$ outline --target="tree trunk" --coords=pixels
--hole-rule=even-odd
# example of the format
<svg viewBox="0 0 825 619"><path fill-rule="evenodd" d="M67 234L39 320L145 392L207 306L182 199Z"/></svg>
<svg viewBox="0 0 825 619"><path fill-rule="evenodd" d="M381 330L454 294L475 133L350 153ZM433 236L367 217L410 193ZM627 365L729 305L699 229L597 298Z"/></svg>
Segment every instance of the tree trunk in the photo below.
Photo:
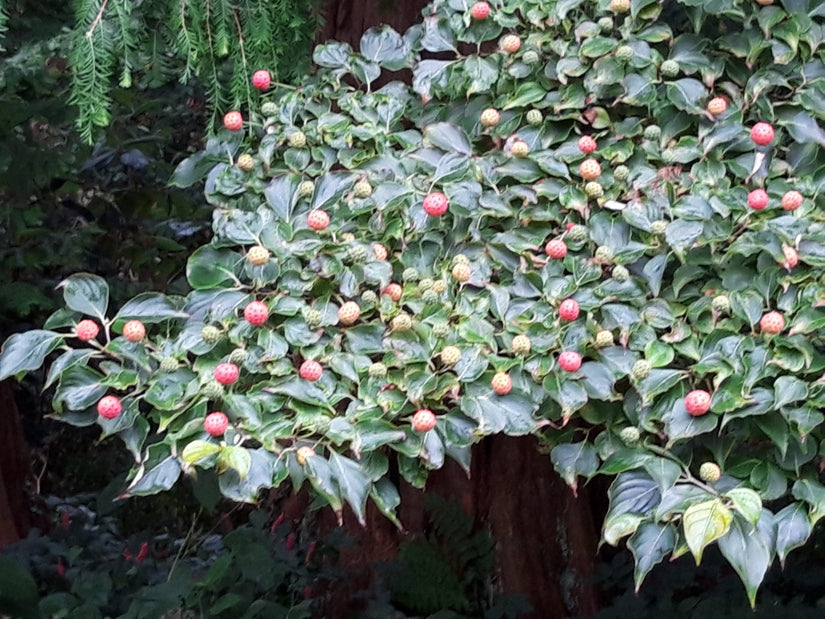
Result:
<svg viewBox="0 0 825 619"><path fill-rule="evenodd" d="M0 547L17 541L27 534L31 524L29 505L24 485L30 473L30 465L27 446L24 438L20 417L15 401L11 382L7 380L0 382L0 439Z"/></svg>
<svg viewBox="0 0 825 619"><path fill-rule="evenodd" d="M598 593L593 583L598 537L586 491L582 488L577 499L555 472L548 456L539 453L535 439L493 436L474 448L470 479L456 463L450 462L441 470L432 472L425 492L457 499L478 527L489 526L495 545L496 575L501 593L523 594L534 608L534 618L593 615L598 609ZM424 492L402 483L399 516L406 532L400 532L371 506L368 512L366 527L361 527L351 512L345 511L345 529L355 542L341 552L339 566L347 572L350 579L335 591L324 615L332 619L348 617L361 610L353 600L354 593L367 587L374 575L370 565L394 558L400 542L408 536L423 531L427 524L423 504ZM329 531L338 525L330 509L321 515L322 530Z"/></svg>
<svg viewBox="0 0 825 619"><path fill-rule="evenodd" d="M322 42L330 39L348 43L358 51L361 35L371 27L386 24L403 34L406 29L420 20L422 10L430 0L327 0L325 4L323 29L318 33L317 41Z"/></svg>

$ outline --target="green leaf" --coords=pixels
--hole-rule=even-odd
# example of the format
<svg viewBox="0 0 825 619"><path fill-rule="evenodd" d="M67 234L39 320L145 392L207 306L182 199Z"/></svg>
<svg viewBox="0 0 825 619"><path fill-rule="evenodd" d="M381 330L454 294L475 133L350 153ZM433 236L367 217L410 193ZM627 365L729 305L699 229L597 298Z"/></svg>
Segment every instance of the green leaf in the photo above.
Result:
<svg viewBox="0 0 825 619"><path fill-rule="evenodd" d="M752 609L755 605L756 592L771 562L771 553L765 540L760 532L754 525L738 516L726 524L727 532L719 541L719 548L723 555L734 568L745 586Z"/></svg>
<svg viewBox="0 0 825 619"><path fill-rule="evenodd" d="M36 583L31 574L27 569L9 556L0 553L0 612L11 617L18 617L22 619L37 619L40 615L38 608L39 597Z"/></svg>
<svg viewBox="0 0 825 619"><path fill-rule="evenodd" d="M203 290L224 287L236 281L235 268L240 261L240 257L236 254L228 251L217 249L207 245L196 250L190 257L187 263L187 279L192 287L197 290Z"/></svg>
<svg viewBox="0 0 825 619"><path fill-rule="evenodd" d="M47 355L58 346L62 339L59 334L44 330L34 330L12 335L4 344L0 356L0 381L22 372L38 369L43 363Z"/></svg>
<svg viewBox="0 0 825 619"><path fill-rule="evenodd" d="M395 486L387 478L382 478L370 486L370 496L378 509L386 517L399 529L403 528L395 513L396 508L400 505L400 496Z"/></svg>
<svg viewBox="0 0 825 619"><path fill-rule="evenodd" d="M804 501L809 504L809 513L811 524L815 525L819 519L825 516L825 486L815 481L808 479L800 479L795 482L792 488L792 493L795 499Z"/></svg>
<svg viewBox="0 0 825 619"><path fill-rule="evenodd" d="M613 514L607 517L604 523L602 536L606 542L612 546L617 546L620 539L634 533L645 518L641 515L629 513L621 513L619 514Z"/></svg>
<svg viewBox="0 0 825 619"><path fill-rule="evenodd" d="M732 501L734 509L740 513L746 520L755 525L757 524L762 513L762 501L758 493L748 488L734 488L723 495Z"/></svg>
<svg viewBox="0 0 825 619"><path fill-rule="evenodd" d="M785 559L791 551L804 545L811 535L813 527L808 517L807 509L803 502L793 502L777 513L775 519L777 536L776 543L776 551L784 569Z"/></svg>
<svg viewBox="0 0 825 619"><path fill-rule="evenodd" d="M138 474L132 482L127 490L128 495L141 496L155 494L170 489L175 483L179 477L181 472L181 467L177 460L173 457L169 456L151 469L147 471L143 468L139 470Z"/></svg>
<svg viewBox="0 0 825 619"><path fill-rule="evenodd" d="M583 476L588 479L597 472L599 465L599 458L596 448L590 443L584 441L580 443L560 444L553 448L550 456L555 469L576 494L578 476Z"/></svg>
<svg viewBox="0 0 825 619"><path fill-rule="evenodd" d="M166 295L155 293L144 293L135 297L126 303L117 314L115 320L139 319L145 323L151 324L160 322L172 318L187 318L188 314L177 308Z"/></svg>
<svg viewBox="0 0 825 619"><path fill-rule="evenodd" d="M716 498L689 506L683 515L683 529L686 542L698 565L701 561L703 551L707 545L723 536L729 531L733 517L731 512L720 499Z"/></svg>
<svg viewBox="0 0 825 619"><path fill-rule="evenodd" d="M646 576L654 566L661 562L667 554L673 551L677 540L677 534L673 525L645 522L638 527L627 543L635 559L634 577L637 594L640 589Z"/></svg>
<svg viewBox="0 0 825 619"><path fill-rule="evenodd" d="M68 308L86 315L97 317L101 321L105 320L109 297L109 291L107 283L99 276L86 273L80 273L68 277L59 284L57 288L63 288L64 300Z"/></svg>
<svg viewBox="0 0 825 619"><path fill-rule="evenodd" d="M343 497L351 507L361 525L365 526L366 522L365 517L366 503L372 481L364 472L360 464L333 451L329 452L329 464L333 475L341 491Z"/></svg>
<svg viewBox="0 0 825 619"><path fill-rule="evenodd" d="M774 398L774 408L778 409L790 403L808 398L808 387L806 382L792 376L779 376L774 383L775 400Z"/></svg>
<svg viewBox="0 0 825 619"><path fill-rule="evenodd" d="M198 461L218 453L221 451L221 446L212 442L201 440L194 440L186 445L181 456L184 461L189 464L193 464Z"/></svg>
<svg viewBox="0 0 825 619"><path fill-rule="evenodd" d="M460 153L468 156L472 154L472 148L468 136L461 128L446 122L441 122L426 126L424 132L424 136L435 146L449 153Z"/></svg>
<svg viewBox="0 0 825 619"><path fill-rule="evenodd" d="M244 480L249 473L252 465L250 452L246 448L239 446L223 446L220 450L216 463L218 473L222 473L228 469L232 469L236 471L240 480Z"/></svg>
<svg viewBox="0 0 825 619"><path fill-rule="evenodd" d="M386 25L379 28L371 28L362 35L360 42L360 53L369 61L377 63L390 70L397 71L407 66L410 53L410 47L404 38L392 28Z"/></svg>

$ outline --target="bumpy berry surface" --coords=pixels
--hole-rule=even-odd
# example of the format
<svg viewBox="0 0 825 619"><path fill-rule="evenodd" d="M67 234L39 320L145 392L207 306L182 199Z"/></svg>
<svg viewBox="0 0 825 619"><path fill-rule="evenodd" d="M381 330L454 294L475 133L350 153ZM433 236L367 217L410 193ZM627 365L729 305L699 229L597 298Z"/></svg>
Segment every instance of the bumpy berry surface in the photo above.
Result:
<svg viewBox="0 0 825 619"><path fill-rule="evenodd" d="M579 224L575 224L568 228L566 235L566 239L572 243L579 243L589 239L589 232L586 226Z"/></svg>
<svg viewBox="0 0 825 619"><path fill-rule="evenodd" d="M768 205L769 197L765 191L761 189L752 190L748 195L748 206L755 210L762 210Z"/></svg>
<svg viewBox="0 0 825 619"><path fill-rule="evenodd" d="M211 400L215 400L222 397L224 393L223 385L216 380L211 380L204 385L201 390L202 394L207 398Z"/></svg>
<svg viewBox="0 0 825 619"><path fill-rule="evenodd" d="M289 146L293 148L304 148L307 142L306 135L301 131L296 131L289 136L288 141Z"/></svg>
<svg viewBox="0 0 825 619"><path fill-rule="evenodd" d="M707 109L712 115L717 116L722 114L726 111L727 107L727 100L722 97L715 97L708 102Z"/></svg>
<svg viewBox="0 0 825 619"><path fill-rule="evenodd" d="M714 297L712 301L712 309L717 312L726 314L731 311L731 306L729 297L725 294L721 294Z"/></svg>
<svg viewBox="0 0 825 619"><path fill-rule="evenodd" d="M613 175L616 180L621 182L626 180L629 176L629 168L624 165L618 165L613 171Z"/></svg>
<svg viewBox="0 0 825 619"><path fill-rule="evenodd" d="M634 57L635 54L633 48L628 45L621 45L616 51L616 57L621 60L625 61L629 60Z"/></svg>
<svg viewBox="0 0 825 619"><path fill-rule="evenodd" d="M799 258L798 253L795 248L788 246L782 246L783 253L785 260L781 264L785 269L790 270L797 266Z"/></svg>
<svg viewBox="0 0 825 619"><path fill-rule="evenodd" d="M635 446L640 442L641 434L638 428L634 426L624 427L620 432L620 438L627 446L631 447Z"/></svg>
<svg viewBox="0 0 825 619"><path fill-rule="evenodd" d="M465 282L469 280L472 274L470 266L462 263L454 265L451 271L453 278L460 282Z"/></svg>
<svg viewBox="0 0 825 619"><path fill-rule="evenodd" d="M420 275L417 269L409 267L404 269L402 273L402 280L406 282L409 281L413 281L413 282L418 280Z"/></svg>
<svg viewBox="0 0 825 619"><path fill-rule="evenodd" d="M784 210L793 211L800 207L804 199L801 193L795 190L790 190L784 194L781 200L781 205Z"/></svg>
<svg viewBox="0 0 825 619"><path fill-rule="evenodd" d="M584 135L586 136L581 136L578 140L577 145L579 149L582 153L589 154L593 152L597 149L597 142L590 136Z"/></svg>
<svg viewBox="0 0 825 619"><path fill-rule="evenodd" d="M699 389L689 392L684 399L684 404L687 412L692 416L701 416L707 413L710 410L711 396L707 391Z"/></svg>
<svg viewBox="0 0 825 619"><path fill-rule="evenodd" d="M391 328L393 331L402 332L409 331L412 327L412 319L410 315L405 313L400 313L393 318L391 322Z"/></svg>
<svg viewBox="0 0 825 619"><path fill-rule="evenodd" d="M266 101L261 106L261 113L265 116L273 116L278 114L279 109L277 103L270 101Z"/></svg>
<svg viewBox="0 0 825 619"><path fill-rule="evenodd" d="M588 180L596 180L601 175L602 171L601 165L596 160L591 158L592 159L587 159L582 162L579 167L579 172L583 179Z"/></svg>
<svg viewBox="0 0 825 619"><path fill-rule="evenodd" d="M595 339L595 343L598 348L602 348L612 346L614 343L614 337L612 332L608 330L600 330L596 335Z"/></svg>
<svg viewBox="0 0 825 619"><path fill-rule="evenodd" d="M599 198L603 196L604 192L603 188L601 184L595 181L590 181L585 184L584 190L586 195L591 198Z"/></svg>
<svg viewBox="0 0 825 619"><path fill-rule="evenodd" d="M760 320L760 328L763 333L776 334L783 332L785 325L785 321L784 317L781 313L774 311L765 314Z"/></svg>
<svg viewBox="0 0 825 619"><path fill-rule="evenodd" d="M371 184L365 180L361 180L356 183L354 187L353 192L355 197L363 199L368 197L372 195L373 190Z"/></svg>
<svg viewBox="0 0 825 619"><path fill-rule="evenodd" d="M652 140L658 140L661 135L661 127L657 125L651 125L646 127L643 134L645 139Z"/></svg>
<svg viewBox="0 0 825 619"><path fill-rule="evenodd" d="M436 217L440 216L447 212L448 208L448 199L443 193L437 192L433 192L426 196L423 202L423 206L424 210L429 216Z"/></svg>
<svg viewBox="0 0 825 619"><path fill-rule="evenodd" d="M515 35L506 35L501 39L500 46L502 50L507 53L515 53L520 49L521 45L521 41L519 37Z"/></svg>
<svg viewBox="0 0 825 619"><path fill-rule="evenodd" d="M433 325L432 330L433 334L437 337L443 337L447 336L450 332L450 327L449 323L445 322L438 322Z"/></svg>
<svg viewBox="0 0 825 619"><path fill-rule="evenodd" d="M526 117L527 123L534 126L543 123L543 116L540 110L531 109L527 112Z"/></svg>
<svg viewBox="0 0 825 619"><path fill-rule="evenodd" d="M108 395L99 400L97 406L97 410L100 416L109 419L114 419L122 412L122 405L119 399L116 396Z"/></svg>
<svg viewBox="0 0 825 619"><path fill-rule="evenodd" d="M532 346L532 342L528 336L523 334L519 334L514 337L512 341L512 348L514 352L519 355L525 355L529 354Z"/></svg>
<svg viewBox="0 0 825 619"><path fill-rule="evenodd" d="M258 70L253 74L252 79L252 83L255 88L259 90L263 91L269 88L271 82L271 78L270 74L268 70Z"/></svg>
<svg viewBox="0 0 825 619"><path fill-rule="evenodd" d="M210 436L217 437L222 436L225 432L228 426L228 418L223 412L217 411L207 415L204 420L204 429Z"/></svg>
<svg viewBox="0 0 825 619"><path fill-rule="evenodd" d="M412 421L412 427L417 432L423 433L431 431L436 425L436 417L432 411L428 409L419 409L414 415Z"/></svg>
<svg viewBox="0 0 825 619"><path fill-rule="evenodd" d="M699 475L701 480L709 483L713 483L719 480L721 476L721 469L716 463L710 462L705 462L700 466Z"/></svg>
<svg viewBox="0 0 825 619"><path fill-rule="evenodd" d="M243 126L243 118L240 112L236 111L231 111L226 114L225 115L223 120L225 128L231 131L236 131L240 130Z"/></svg>
<svg viewBox="0 0 825 619"><path fill-rule="evenodd" d="M642 380L648 377L651 371L651 364L647 360L641 359L636 361L632 367L631 372L632 377L636 380Z"/></svg>
<svg viewBox="0 0 825 619"><path fill-rule="evenodd" d="M388 255L388 249L383 245L378 243L374 243L372 247L375 258L380 261L386 260Z"/></svg>
<svg viewBox="0 0 825 619"><path fill-rule="evenodd" d="M317 381L323 375L323 369L320 363L314 360L305 360L301 365L299 369L299 374L301 378L311 381Z"/></svg>
<svg viewBox="0 0 825 619"><path fill-rule="evenodd" d="M559 356L558 361L560 368L567 372L575 372L581 367L582 361L581 355L577 352L573 351L564 351Z"/></svg>
<svg viewBox="0 0 825 619"><path fill-rule="evenodd" d="M486 19L490 13L490 6L486 1L481 1L474 4L471 9L471 14L474 19L481 20Z"/></svg>
<svg viewBox="0 0 825 619"><path fill-rule="evenodd" d="M135 343L141 342L145 338L146 332L144 324L138 320L130 320L123 325L123 336L129 341Z"/></svg>
<svg viewBox="0 0 825 619"><path fill-rule="evenodd" d="M522 63L523 62L528 65L532 65L538 63L540 59L539 53L534 50L529 50L523 53L522 59ZM529 117L528 120L529 123Z"/></svg>
<svg viewBox="0 0 825 619"><path fill-rule="evenodd" d="M360 308L356 302L348 301L341 306L338 311L338 320L344 325L352 325L357 321L360 315Z"/></svg>
<svg viewBox="0 0 825 619"><path fill-rule="evenodd" d="M580 308L578 302L573 299L566 299L560 304L558 312L560 319L567 321L573 321L577 319L580 312Z"/></svg>
<svg viewBox="0 0 825 619"><path fill-rule="evenodd" d="M511 147L511 152L513 156L519 158L523 158L528 156L530 151L528 144L522 140L515 140Z"/></svg>
<svg viewBox="0 0 825 619"><path fill-rule="evenodd" d="M599 246L594 254L594 258L596 262L603 264L610 264L614 257L614 253L611 247L605 246Z"/></svg>
<svg viewBox="0 0 825 619"><path fill-rule="evenodd" d="M296 459L300 465L304 465L308 459L316 455L316 453L314 449L308 446L302 446L297 450L296 455Z"/></svg>
<svg viewBox="0 0 825 619"><path fill-rule="evenodd" d="M85 319L77 323L75 327L75 333L78 339L82 341L89 341L95 339L99 332L99 326L93 320Z"/></svg>
<svg viewBox="0 0 825 619"><path fill-rule="evenodd" d="M564 258L568 250L567 246L562 239L552 239L546 244L545 249L546 255L555 260Z"/></svg>
<svg viewBox="0 0 825 619"><path fill-rule="evenodd" d="M173 357L164 357L159 366L160 371L165 373L169 373L173 372L177 370L179 366L178 360Z"/></svg>
<svg viewBox="0 0 825 619"><path fill-rule="evenodd" d="M498 124L500 120L500 113L494 108L486 108L482 113L480 117L480 121L483 126L488 127L492 127Z"/></svg>
<svg viewBox="0 0 825 619"><path fill-rule="evenodd" d="M253 266L261 266L269 262L270 254L269 250L262 246L258 245L259 246L254 246L247 251L247 259Z"/></svg>
<svg viewBox="0 0 825 619"><path fill-rule="evenodd" d="M377 378L383 378L387 376L388 370L387 366L383 363L377 362L371 364L368 369L368 373L370 377Z"/></svg>
<svg viewBox="0 0 825 619"><path fill-rule="evenodd" d="M491 381L491 386L494 392L499 395L506 395L512 390L512 381L509 375L505 372L497 372L493 377Z"/></svg>
<svg viewBox="0 0 825 619"><path fill-rule="evenodd" d="M298 191L298 195L300 198L304 198L312 196L315 190L315 183L312 181L303 181L299 186Z"/></svg>
<svg viewBox="0 0 825 619"><path fill-rule="evenodd" d="M244 317L252 326L259 326L267 322L269 310L266 304L260 301L252 301L244 308Z"/></svg>
<svg viewBox="0 0 825 619"><path fill-rule="evenodd" d="M611 0L610 4L610 8L614 13L621 14L628 12L630 9L630 0Z"/></svg>
<svg viewBox="0 0 825 619"><path fill-rule="evenodd" d="M239 366L243 365L246 361L249 355L248 351L242 348L238 348L231 353L228 360L229 362Z"/></svg>
<svg viewBox="0 0 825 619"><path fill-rule="evenodd" d="M239 377L239 369L237 365L230 363L219 363L214 370L214 376L215 380L223 385L229 385L237 381Z"/></svg>
<svg viewBox="0 0 825 619"><path fill-rule="evenodd" d="M666 60L660 64L660 71L663 76L670 77L674 77L678 74L680 69L679 65L676 61L670 60Z"/></svg>
<svg viewBox="0 0 825 619"><path fill-rule="evenodd" d="M307 223L310 228L314 230L319 231L326 229L329 225L330 221L329 215L324 211L320 209L317 209L310 212L307 216Z"/></svg>
<svg viewBox="0 0 825 619"><path fill-rule="evenodd" d="M254 168L255 162L254 157L246 152L238 157L236 164L238 168L246 172L250 171Z"/></svg>
<svg viewBox="0 0 825 619"><path fill-rule="evenodd" d="M767 146L773 141L775 134L773 127L769 124L764 122L758 122L751 128L751 138L754 143L760 146Z"/></svg>
<svg viewBox="0 0 825 619"><path fill-rule="evenodd" d="M450 345L445 347L440 354L440 358L443 364L449 366L454 365L460 361L461 357L461 351L458 347Z"/></svg>
<svg viewBox="0 0 825 619"><path fill-rule="evenodd" d="M400 284L395 283L391 283L386 286L382 292L382 294L390 297L393 301L398 302L402 298L403 289Z"/></svg>
<svg viewBox="0 0 825 619"><path fill-rule="evenodd" d="M433 282L432 290L439 294L446 292L447 288L447 282L441 279L438 279Z"/></svg>

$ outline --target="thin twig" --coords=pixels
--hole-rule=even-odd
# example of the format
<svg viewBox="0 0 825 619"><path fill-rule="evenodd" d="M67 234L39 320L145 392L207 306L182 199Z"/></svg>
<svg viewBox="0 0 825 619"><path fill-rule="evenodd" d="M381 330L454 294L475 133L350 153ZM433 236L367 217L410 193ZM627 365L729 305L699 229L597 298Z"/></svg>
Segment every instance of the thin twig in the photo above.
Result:
<svg viewBox="0 0 825 619"><path fill-rule="evenodd" d="M103 14L107 5L108 0L103 0L103 2L100 9L85 36L90 39L94 31L99 24L102 19Z"/></svg>

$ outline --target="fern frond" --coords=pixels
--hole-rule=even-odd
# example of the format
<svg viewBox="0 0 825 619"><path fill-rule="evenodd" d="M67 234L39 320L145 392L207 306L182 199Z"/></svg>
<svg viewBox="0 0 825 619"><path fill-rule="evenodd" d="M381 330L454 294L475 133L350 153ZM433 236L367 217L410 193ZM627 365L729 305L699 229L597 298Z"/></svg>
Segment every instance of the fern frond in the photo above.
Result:
<svg viewBox="0 0 825 619"><path fill-rule="evenodd" d="M2 44L5 34L8 28L7 26L9 17L9 14L6 5L6 0L0 0L0 51L4 51Z"/></svg>

